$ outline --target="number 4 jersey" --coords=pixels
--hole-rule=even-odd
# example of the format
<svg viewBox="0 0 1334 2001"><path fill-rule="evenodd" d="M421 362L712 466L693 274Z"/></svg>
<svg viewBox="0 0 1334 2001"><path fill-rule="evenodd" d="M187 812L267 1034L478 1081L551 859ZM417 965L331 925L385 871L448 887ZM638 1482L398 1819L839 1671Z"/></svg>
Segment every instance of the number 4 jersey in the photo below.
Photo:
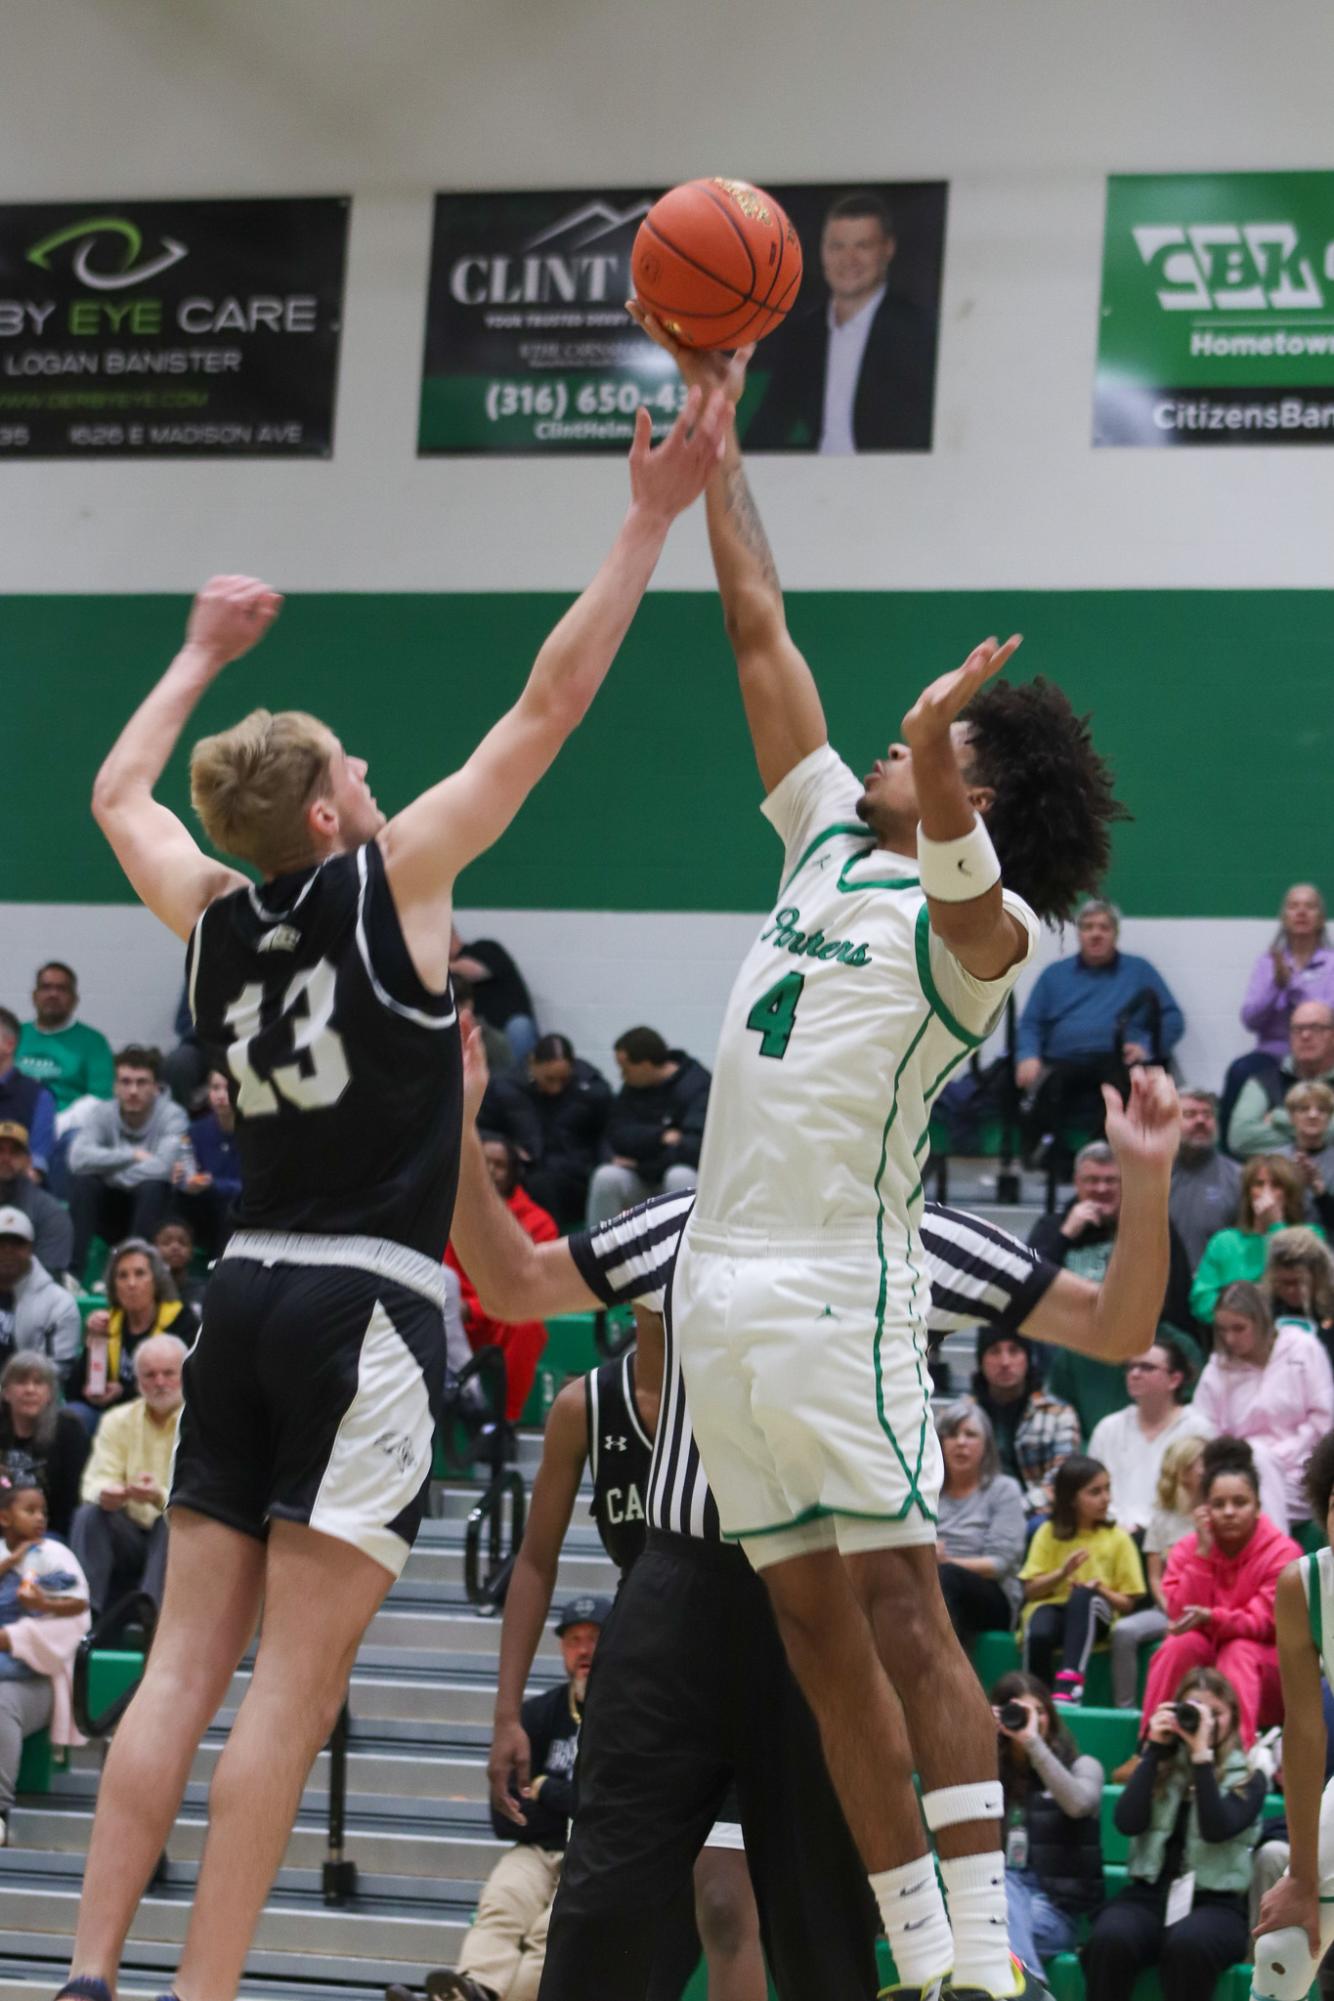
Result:
<svg viewBox="0 0 1334 2001"><path fill-rule="evenodd" d="M692 1229L770 1239L774 1249L819 1237L840 1252L863 1245L871 1257L905 1247L920 1211L930 1109L935 1096L995 1023L1020 966L989 983L972 977L933 935L915 861L882 850L855 812L863 787L827 744L795 766L762 807L784 842L787 853L778 898L733 986L719 1043ZM1027 959L1037 938L1037 919L1021 900L1006 892L1005 903L1028 935Z"/></svg>
<svg viewBox="0 0 1334 2001"><path fill-rule="evenodd" d="M404 941L379 849L374 842L305 870L235 892L208 906L189 941L187 974L190 1009L203 1044L232 1080L243 1187L236 1220L247 1229L370 1237L408 1246L438 1263L443 1255L456 1193L462 1105L461 1044L452 993L432 994L419 980Z"/></svg>

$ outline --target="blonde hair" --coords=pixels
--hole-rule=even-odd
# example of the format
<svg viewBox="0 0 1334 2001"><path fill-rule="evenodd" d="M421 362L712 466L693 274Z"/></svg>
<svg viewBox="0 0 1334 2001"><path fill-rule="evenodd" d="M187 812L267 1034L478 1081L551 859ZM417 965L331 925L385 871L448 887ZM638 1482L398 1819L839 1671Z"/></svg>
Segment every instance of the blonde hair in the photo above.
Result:
<svg viewBox="0 0 1334 2001"><path fill-rule="evenodd" d="M1287 1093L1284 1100L1285 1108L1290 1112L1308 1104L1314 1104L1327 1115L1334 1114L1334 1090L1321 1080L1298 1081Z"/></svg>
<svg viewBox="0 0 1334 2001"><path fill-rule="evenodd" d="M338 742L326 725L303 711L277 713L258 708L229 730L201 739L192 752L190 766L192 803L211 842L222 851L272 874L311 858L312 839L305 810L329 785L331 760Z"/></svg>
<svg viewBox="0 0 1334 2001"><path fill-rule="evenodd" d="M1203 1456L1205 1439L1192 1433L1173 1442L1164 1450L1156 1490L1156 1505L1167 1513L1187 1514L1193 1504L1185 1488L1185 1476L1190 1466Z"/></svg>
<svg viewBox="0 0 1334 2001"><path fill-rule="evenodd" d="M1272 1284L1273 1275L1276 1269L1305 1271L1311 1282L1310 1304L1312 1316L1321 1322L1334 1318L1334 1259L1324 1241L1307 1225L1285 1227L1273 1232L1268 1239L1266 1265L1260 1288L1272 1310L1276 1308Z"/></svg>

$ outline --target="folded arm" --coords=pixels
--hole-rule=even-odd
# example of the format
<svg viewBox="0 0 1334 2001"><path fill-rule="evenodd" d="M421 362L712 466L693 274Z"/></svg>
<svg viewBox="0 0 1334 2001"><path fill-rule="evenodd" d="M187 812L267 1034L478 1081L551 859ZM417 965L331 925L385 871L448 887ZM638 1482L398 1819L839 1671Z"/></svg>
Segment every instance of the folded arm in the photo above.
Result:
<svg viewBox="0 0 1334 2001"><path fill-rule="evenodd" d="M213 578L194 601L184 645L163 677L132 716L98 772L92 802L94 816L140 900L179 937L186 939L209 902L245 881L237 871L203 853L180 819L152 796L155 788L194 708L223 667L249 650L266 633L281 605L281 597L253 578L228 576Z"/></svg>

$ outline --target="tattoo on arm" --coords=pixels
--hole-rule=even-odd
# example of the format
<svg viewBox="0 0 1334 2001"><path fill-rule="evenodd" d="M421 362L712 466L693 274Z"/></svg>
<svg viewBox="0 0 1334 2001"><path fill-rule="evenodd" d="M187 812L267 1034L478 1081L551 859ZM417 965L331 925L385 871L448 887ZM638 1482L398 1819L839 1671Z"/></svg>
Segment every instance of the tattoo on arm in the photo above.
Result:
<svg viewBox="0 0 1334 2001"><path fill-rule="evenodd" d="M744 466L739 464L728 470L725 480L725 510L746 550L757 559L765 583L776 592L781 592L781 585L775 561L746 477Z"/></svg>

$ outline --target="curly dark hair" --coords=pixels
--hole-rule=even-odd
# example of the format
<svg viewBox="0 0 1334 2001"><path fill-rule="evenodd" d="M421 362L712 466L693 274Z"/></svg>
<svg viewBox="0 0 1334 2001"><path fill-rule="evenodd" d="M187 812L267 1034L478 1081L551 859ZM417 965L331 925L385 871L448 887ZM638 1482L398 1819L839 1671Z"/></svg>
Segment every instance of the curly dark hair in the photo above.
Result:
<svg viewBox="0 0 1334 2001"><path fill-rule="evenodd" d="M1327 1520L1334 1488L1334 1430L1327 1433L1317 1442L1306 1465L1304 1476L1304 1487L1313 1523L1323 1527Z"/></svg>
<svg viewBox="0 0 1334 2001"><path fill-rule="evenodd" d="M982 689L961 713L971 729L971 782L993 788L995 798L985 820L1007 884L1046 922L1067 921L1083 896L1097 889L1111 861L1110 825L1132 817L1114 794L1111 768L1092 743L1088 716L1078 716L1060 688L1040 677L1024 684L999 681Z"/></svg>

